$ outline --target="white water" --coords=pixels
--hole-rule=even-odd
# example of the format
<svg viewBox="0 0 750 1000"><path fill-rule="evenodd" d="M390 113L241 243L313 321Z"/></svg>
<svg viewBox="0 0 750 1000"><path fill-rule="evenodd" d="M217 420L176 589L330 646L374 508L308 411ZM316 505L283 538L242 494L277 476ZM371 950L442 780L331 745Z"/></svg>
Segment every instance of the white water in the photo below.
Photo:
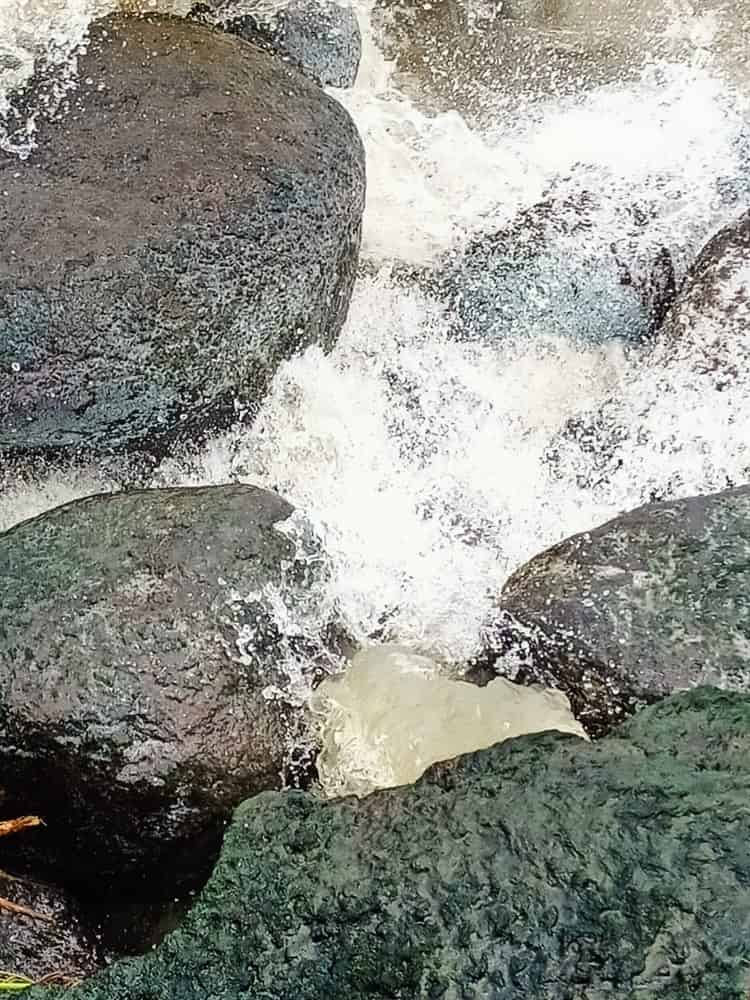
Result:
<svg viewBox="0 0 750 1000"><path fill-rule="evenodd" d="M721 35L721 10L663 3L667 28L688 46L682 62L648 63L636 81L590 88L565 99L546 94L518 110L502 98L502 79L485 109L481 131L454 112L431 114L400 89L367 29L365 59L356 89L337 95L349 108L366 141L369 181L363 256L378 271L358 281L346 329L329 357L314 349L284 365L254 427L239 427L213 443L198 462L174 462L159 471L154 483L248 481L277 489L305 512L321 534L332 565L323 604L336 606L356 637L364 641L386 621L385 638L451 663L475 652L482 623L510 571L543 547L647 500L653 491L666 496L713 490L746 478L750 460L746 430L750 388L743 378L720 394L683 359L663 359L658 373L614 343L587 347L545 336L461 343L451 338L443 309L414 288L400 286L389 277L389 260L423 262L466 241L471 232L496 228L539 200L548 184L565 177L568 190L593 190L599 197L593 233L582 235L581 251L620 239L624 209L635 201L649 205L655 216L635 253L666 243L682 268L708 236L740 209L722 202L716 181L742 177L737 141L747 117L747 94L727 75L713 44ZM624 429L607 474L599 482L576 443L561 446L562 463L551 464L546 457L567 419L592 410L611 399L611 420ZM6 491L0 502L1 526L98 487L97 470L85 470L79 483L63 477ZM76 34L93 9L90 0L48 0L42 32ZM0 39L23 50L13 17L0 12ZM288 626L297 615L280 594L267 596ZM45 9L44 0L27 0L19 9ZM308 610L298 629L316 630ZM299 680L298 665L290 664L290 682Z"/></svg>
<svg viewBox="0 0 750 1000"><path fill-rule="evenodd" d="M395 88L388 66L371 46L355 91L338 95L350 109L366 141L369 181L363 255L383 263L379 275L360 279L340 344L329 357L314 350L284 366L254 428L242 428L214 443L196 469L163 469L163 482L218 482L233 476L276 488L309 514L322 534L333 563L332 594L356 636L364 641L387 615L386 638L450 662L474 653L481 625L510 571L545 546L648 500L651 494L681 495L717 489L746 477L750 461L745 431L750 392L741 379L720 396L683 366L658 378L636 356L628 360L615 342L585 349L556 339L458 343L450 337L440 305L389 280L387 258L420 262L478 229L491 229L538 200L548 182L581 171L581 187L597 184L603 203L597 218L601 243L616 236L621 207L639 199L653 205L657 220L645 239L672 246L677 262L689 261L703 241L739 209L722 205L716 193L717 178L739 176L736 141L747 113L745 96L712 70L711 51L701 47L688 63L647 68L640 83L594 89L573 101L543 100L532 118L498 117L491 131L475 132L456 114L427 115ZM572 445L561 468L551 469L546 454L565 420L614 399L614 420L625 428L606 482L590 485L589 459Z"/></svg>

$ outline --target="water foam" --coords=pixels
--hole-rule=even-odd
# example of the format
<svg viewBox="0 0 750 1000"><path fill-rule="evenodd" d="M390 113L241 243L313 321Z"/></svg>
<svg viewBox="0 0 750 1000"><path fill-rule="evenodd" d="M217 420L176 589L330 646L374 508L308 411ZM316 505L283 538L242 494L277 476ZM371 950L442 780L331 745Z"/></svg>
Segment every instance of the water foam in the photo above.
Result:
<svg viewBox="0 0 750 1000"><path fill-rule="evenodd" d="M195 0L3 0L0 12L0 149L25 158L34 146L37 120L40 112L54 112L75 85L76 58L85 47L90 22L113 12L146 13L156 10L182 15L188 13ZM24 106L20 118L9 97L25 84L36 70L49 70L51 83L41 106Z"/></svg>

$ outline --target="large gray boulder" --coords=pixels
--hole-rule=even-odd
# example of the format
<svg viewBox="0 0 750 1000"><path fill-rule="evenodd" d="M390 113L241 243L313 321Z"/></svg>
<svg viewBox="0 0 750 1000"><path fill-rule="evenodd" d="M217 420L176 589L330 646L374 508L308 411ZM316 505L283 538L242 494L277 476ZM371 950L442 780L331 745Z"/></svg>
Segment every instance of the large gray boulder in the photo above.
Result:
<svg viewBox="0 0 750 1000"><path fill-rule="evenodd" d="M672 692L702 684L718 684L745 690L750 683L750 485L716 494L647 505L620 516L595 529L567 539L530 560L509 578L500 596L496 616L487 628L487 651L481 659L497 673L522 683L539 683L562 690L569 698L575 715L592 735L600 735L640 705L658 700Z"/></svg>
<svg viewBox="0 0 750 1000"><path fill-rule="evenodd" d="M304 793L265 793L239 807L211 880L181 928L146 958L118 964L65 995L65 1000L349 1000L484 998L488 1000L686 1000L746 1000L750 979L747 939L750 928L750 809L750 697L702 689L643 712L613 738L594 745L559 733L522 737L431 769L415 786L327 803ZM50 995L35 991L28 1000L42 1000Z"/></svg>
<svg viewBox="0 0 750 1000"><path fill-rule="evenodd" d="M197 883L208 873L226 819L237 802L260 790L280 787L292 746L304 736L299 699L290 677L325 666L330 649L325 612L314 603L325 588L325 567L312 538L290 539L288 519L293 509L277 495L244 485L98 495L55 509L0 535L0 785L5 793L4 810L40 814L46 825L3 844L4 865L24 864L99 900L116 883L118 896L151 899Z"/></svg>
<svg viewBox="0 0 750 1000"><path fill-rule="evenodd" d="M357 262L364 191L364 157L360 140L348 113L296 70L241 39L189 20L153 17L110 17L93 27L87 53L79 58L75 87L62 114L38 118L37 146L25 162L0 153L0 406L0 454L15 456L140 449L161 453L175 440L190 440L235 418L237 404L253 412L280 363L311 344L332 347L346 315Z"/></svg>

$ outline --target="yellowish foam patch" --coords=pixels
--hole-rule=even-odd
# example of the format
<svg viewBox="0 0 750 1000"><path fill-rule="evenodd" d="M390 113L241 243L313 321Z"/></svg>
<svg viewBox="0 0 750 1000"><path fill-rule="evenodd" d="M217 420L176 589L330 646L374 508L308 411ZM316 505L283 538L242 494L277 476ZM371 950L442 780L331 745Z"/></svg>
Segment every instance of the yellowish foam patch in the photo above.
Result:
<svg viewBox="0 0 750 1000"><path fill-rule="evenodd" d="M322 792L328 797L368 794L375 790L412 783L432 764L527 733L555 730L586 738L585 732L573 716L567 699L561 692L534 687L524 687L498 677L483 688L442 675L436 662L398 646L374 646L358 652L345 674L323 681L311 697L311 709L318 721L322 748L317 764Z"/></svg>

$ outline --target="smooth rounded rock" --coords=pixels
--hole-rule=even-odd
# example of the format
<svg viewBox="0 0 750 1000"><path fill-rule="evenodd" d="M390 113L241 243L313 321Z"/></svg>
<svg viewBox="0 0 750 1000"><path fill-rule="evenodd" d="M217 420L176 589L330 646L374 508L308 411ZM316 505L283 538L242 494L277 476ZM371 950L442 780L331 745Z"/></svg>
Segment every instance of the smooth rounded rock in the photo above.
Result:
<svg viewBox="0 0 750 1000"><path fill-rule="evenodd" d="M521 683L539 683L562 690L570 700L575 715L591 735L600 735L636 708L680 690L709 683L745 690L750 680L750 485L710 495L647 505L620 516L595 529L567 539L530 560L509 578L500 596L496 616L486 629L486 652L480 659L498 674Z"/></svg>
<svg viewBox="0 0 750 1000"><path fill-rule="evenodd" d="M300 702L291 675L300 680L328 655L327 617L315 604L316 583L324 589L325 570L313 540L292 541L287 532L292 508L275 493L237 485L101 495L67 504L0 535L0 785L6 792L6 810L39 814L47 824L3 845L5 864L20 862L99 901L110 890L119 898L151 898L199 883L208 873L225 819L240 800L263 789L280 787L290 751L302 731ZM315 620L306 633L305 608Z"/></svg>
<svg viewBox="0 0 750 1000"><path fill-rule="evenodd" d="M346 315L357 262L364 194L364 157L358 133L344 109L291 67L246 42L205 25L172 17L114 17L98 22L77 65L76 85L59 115L39 117L35 148L26 161L0 153L0 414L0 454L12 457L144 449L161 455L173 441L191 441L257 407L281 361L313 344L332 348Z"/></svg>
<svg viewBox="0 0 750 1000"><path fill-rule="evenodd" d="M427 291L448 304L459 338L495 340L528 336L535 338L561 337L586 345L617 339L634 343L649 337L663 320L675 293L675 272L670 254L649 231L650 220L635 204L620 212L615 224L609 216L607 206L585 190L551 191L545 199L519 212L503 229L475 234L463 248L444 256L422 281Z"/></svg>

